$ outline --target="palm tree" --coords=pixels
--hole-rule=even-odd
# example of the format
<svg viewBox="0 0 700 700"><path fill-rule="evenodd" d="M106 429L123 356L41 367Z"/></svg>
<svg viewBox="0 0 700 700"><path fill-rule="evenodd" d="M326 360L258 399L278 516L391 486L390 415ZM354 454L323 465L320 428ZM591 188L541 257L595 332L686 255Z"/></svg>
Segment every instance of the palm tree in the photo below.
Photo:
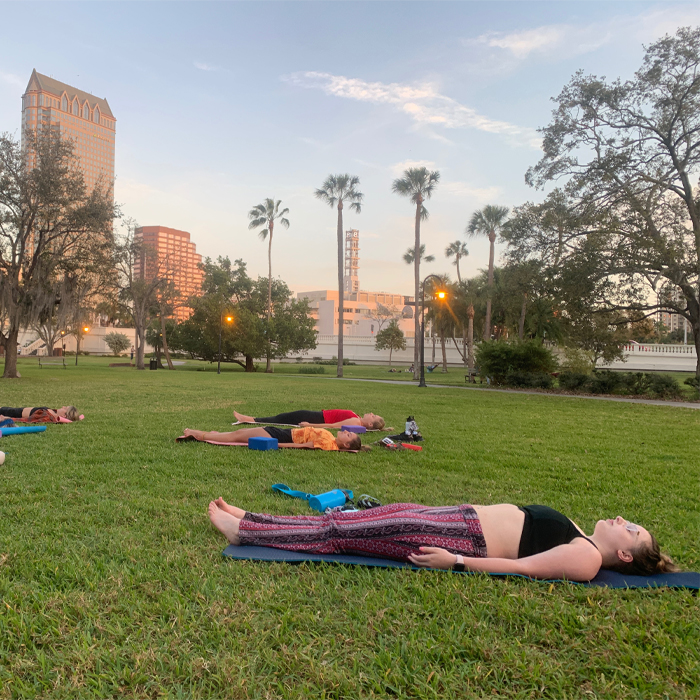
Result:
<svg viewBox="0 0 700 700"><path fill-rule="evenodd" d="M404 171L404 177L395 180L392 185L392 192L408 197L416 205L415 222L415 240L413 251L420 251L420 222L428 218L428 212L423 205L425 199L430 199L439 181L440 175L438 171L429 171L424 167L410 168ZM420 315L418 311L418 303L420 292L420 254L414 257L414 295L415 303L414 326L414 379L418 379L420 372L420 351L419 347L420 327Z"/></svg>
<svg viewBox="0 0 700 700"><path fill-rule="evenodd" d="M272 309L272 288L271 253L274 225L277 219L282 226L288 229L290 224L285 216L289 212L288 207L280 211L281 200L266 198L264 202L253 207L248 214L249 220L249 230L262 228L257 234L262 241L268 239L268 262L269 266L268 289L267 330L268 334ZM269 351L269 344L270 340L268 335L268 346L266 368L267 373L271 372L271 355Z"/></svg>
<svg viewBox="0 0 700 700"><path fill-rule="evenodd" d="M459 262L461 258L469 255L469 253L465 243L458 240L450 244L445 250L445 254L447 258L455 257L455 262L458 281L459 285L462 282L460 273Z"/></svg>
<svg viewBox="0 0 700 700"><path fill-rule="evenodd" d="M329 175L324 182L321 189L315 190L315 196L333 208L337 208L337 239L339 307L338 330L338 354L337 377L343 377L343 344L344 322L344 296L343 225L343 210L345 201L349 204L350 209L358 213L361 213L361 205L364 195L357 188L360 182L358 177L347 174Z"/></svg>
<svg viewBox="0 0 700 700"><path fill-rule="evenodd" d="M419 251L419 257L420 261L428 263L435 261L435 256L431 255L425 255L425 244L421 244ZM415 259L415 248L408 248L406 252L402 257L405 262L410 265L414 263Z"/></svg>
<svg viewBox="0 0 700 700"><path fill-rule="evenodd" d="M489 340L491 335L491 314L493 279L495 244L497 234L504 224L509 211L507 207L492 205L486 205L482 210L474 212L467 227L466 232L470 237L481 235L487 236L490 243L490 249L488 273L488 291L483 340Z"/></svg>

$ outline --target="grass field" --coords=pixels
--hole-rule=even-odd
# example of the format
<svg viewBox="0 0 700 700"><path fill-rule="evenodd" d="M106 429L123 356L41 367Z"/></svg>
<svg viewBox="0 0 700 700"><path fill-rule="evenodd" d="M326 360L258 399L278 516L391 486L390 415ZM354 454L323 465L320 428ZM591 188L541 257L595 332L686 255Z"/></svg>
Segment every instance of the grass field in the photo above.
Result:
<svg viewBox="0 0 700 700"><path fill-rule="evenodd" d="M220 555L225 543L206 518L206 504L217 495L248 509L292 514L309 512L305 503L274 495L269 487L277 481L315 494L341 485L385 501L415 501L431 505L463 503L544 503L562 510L589 532L597 519L621 514L650 528L684 569L700 569L700 411L542 396L340 381L318 377L199 371L204 366L189 362L174 372L107 368L108 358L81 358L77 370L21 365L22 380L0 380L0 405L77 405L87 418L76 425L51 425L45 434L0 438L7 460L0 468L0 698L553 698L700 698L700 608L697 597L686 591L609 590L437 573L225 561ZM173 442L184 427L226 430L234 407L250 414L301 408L374 409L400 430L407 415L413 414L426 438L424 452L341 454L297 451L258 453L242 449Z"/></svg>

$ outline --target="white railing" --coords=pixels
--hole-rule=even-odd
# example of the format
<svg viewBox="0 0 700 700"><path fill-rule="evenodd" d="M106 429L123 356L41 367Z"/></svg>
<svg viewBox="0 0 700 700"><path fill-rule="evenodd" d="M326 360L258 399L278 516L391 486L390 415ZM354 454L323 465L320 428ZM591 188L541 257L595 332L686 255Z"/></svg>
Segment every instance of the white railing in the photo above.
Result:
<svg viewBox="0 0 700 700"><path fill-rule="evenodd" d="M675 354L696 356L696 350L694 345L649 344L641 344L633 343L624 346L625 352L631 354L651 353L662 354Z"/></svg>

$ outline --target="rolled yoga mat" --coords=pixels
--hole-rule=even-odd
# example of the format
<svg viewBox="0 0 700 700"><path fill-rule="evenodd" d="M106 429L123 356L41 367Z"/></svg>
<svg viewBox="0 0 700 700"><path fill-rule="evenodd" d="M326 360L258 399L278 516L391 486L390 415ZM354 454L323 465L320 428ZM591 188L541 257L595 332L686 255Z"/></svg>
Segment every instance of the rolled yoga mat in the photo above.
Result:
<svg viewBox="0 0 700 700"><path fill-rule="evenodd" d="M46 431L46 426L19 426L13 427L0 428L0 437L8 436L14 434L35 433L42 432Z"/></svg>
<svg viewBox="0 0 700 700"><path fill-rule="evenodd" d="M270 547L229 545L223 552L224 557L241 560L272 561L291 563L314 562L321 562L384 568L406 568L416 570L427 570L408 563L393 560L370 557L360 555L338 554L328 555L284 550ZM638 576L626 575L607 570L600 570L594 579L588 582L569 582L577 585L616 588L675 588L700 589L700 572L685 572L662 574L651 576ZM559 579L546 580L532 579L517 573L488 574L497 577L517 577L538 582L565 582ZM445 573L458 573L468 575L473 575L479 572L458 572L439 570Z"/></svg>

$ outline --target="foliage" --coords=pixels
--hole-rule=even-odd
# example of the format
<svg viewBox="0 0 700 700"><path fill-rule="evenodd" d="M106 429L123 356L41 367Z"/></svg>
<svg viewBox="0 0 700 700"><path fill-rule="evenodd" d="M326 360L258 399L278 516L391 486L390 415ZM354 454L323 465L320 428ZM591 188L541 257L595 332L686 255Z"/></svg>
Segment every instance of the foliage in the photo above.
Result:
<svg viewBox="0 0 700 700"><path fill-rule="evenodd" d="M117 332L111 332L106 334L104 339L107 346L111 349L112 353L116 356L128 349L130 347L131 343L129 339L125 334Z"/></svg>
<svg viewBox="0 0 700 700"><path fill-rule="evenodd" d="M663 399L676 398L680 397L681 393L680 387L674 376L655 374L650 376L649 381L649 394Z"/></svg>
<svg viewBox="0 0 700 700"><path fill-rule="evenodd" d="M382 326L388 321L400 318L400 310L394 305L385 305L377 302L375 309L369 314L369 318L377 322L378 326L378 332L382 330Z"/></svg>
<svg viewBox="0 0 700 700"><path fill-rule="evenodd" d="M17 340L20 328L35 327L51 350L61 330L69 330L94 297L100 279L90 275L104 273L105 250L111 245L111 225L116 211L106 182L96 186L92 192L87 192L82 173L76 164L72 141L62 139L59 132L42 123L37 130L26 129L22 145L9 134L0 134L0 345L4 347L6 357L3 377L16 378Z"/></svg>
<svg viewBox="0 0 700 700"><path fill-rule="evenodd" d="M189 300L194 312L190 319L178 325L171 335L170 346L205 360L213 361L218 358L220 334L222 360L240 364L248 371L254 371L254 359L261 357L282 358L291 353L316 348L314 322L309 313L308 301L292 299L288 286L280 280L273 280L270 288L269 280L261 277L254 281L248 276L245 263L238 259L233 266L228 258L219 257L216 263L207 258L203 266L204 274L203 295ZM273 316L267 321L268 290L272 293ZM223 318L230 313L234 321L230 325Z"/></svg>
<svg viewBox="0 0 700 700"><path fill-rule="evenodd" d="M314 374L312 375L321 374L325 374L325 366L303 365L298 368L298 372L301 374Z"/></svg>
<svg viewBox="0 0 700 700"><path fill-rule="evenodd" d="M585 387L588 392L595 394L612 394L624 384L624 380L621 374L608 370L595 370L592 375L588 377Z"/></svg>
<svg viewBox="0 0 700 700"><path fill-rule="evenodd" d="M571 369L564 371L560 372L557 378L559 387L565 390L572 391L583 390L590 377L590 372L587 373Z"/></svg>
<svg viewBox="0 0 700 700"><path fill-rule="evenodd" d="M593 353L576 346L566 345L562 348L564 359L562 363L562 369L567 372L575 374L588 375L594 370L594 361Z"/></svg>
<svg viewBox="0 0 700 700"><path fill-rule="evenodd" d="M507 374L512 372L546 374L556 371L557 363L552 351L535 341L509 342L503 340L483 342L479 345L476 351L476 362L479 368L481 375L490 377L497 383L505 383Z"/></svg>
<svg viewBox="0 0 700 700"><path fill-rule="evenodd" d="M392 320L387 327L376 334L375 341L375 350L379 351L388 349L390 351L389 362L389 366L391 367L392 354L394 350L406 350L406 343L403 331L399 327L397 320Z"/></svg>
<svg viewBox="0 0 700 700"><path fill-rule="evenodd" d="M465 243L461 241L457 240L448 245L445 250L445 256L449 259L453 257L455 258L454 264L456 268L458 283L462 282L459 263L461 258L469 256L469 252Z"/></svg>
<svg viewBox="0 0 700 700"><path fill-rule="evenodd" d="M553 386L554 380L552 374L518 371L509 371L506 376L504 383L509 386L524 388L532 388L549 389Z"/></svg>
<svg viewBox="0 0 700 700"><path fill-rule="evenodd" d="M421 244L419 248L419 258L420 262L424 262L429 263L435 260L435 255L425 255L426 249L425 244ZM409 247L402 257L405 263L409 265L414 264L415 260L415 247Z"/></svg>
<svg viewBox="0 0 700 700"><path fill-rule="evenodd" d="M526 255L553 256L563 272L572 276L577 270L588 278L582 299L589 313L605 312L612 323L631 312L633 322L662 308L683 315L692 325L698 358L696 374L700 375L700 202L695 187L700 170L700 67L700 28L686 27L647 46L642 64L631 80L607 82L604 78L576 73L557 98L552 121L543 131L543 159L526 174L529 183L540 188L554 181L565 181L563 188L548 198L541 213L562 221L565 225L522 227L517 244Z"/></svg>

